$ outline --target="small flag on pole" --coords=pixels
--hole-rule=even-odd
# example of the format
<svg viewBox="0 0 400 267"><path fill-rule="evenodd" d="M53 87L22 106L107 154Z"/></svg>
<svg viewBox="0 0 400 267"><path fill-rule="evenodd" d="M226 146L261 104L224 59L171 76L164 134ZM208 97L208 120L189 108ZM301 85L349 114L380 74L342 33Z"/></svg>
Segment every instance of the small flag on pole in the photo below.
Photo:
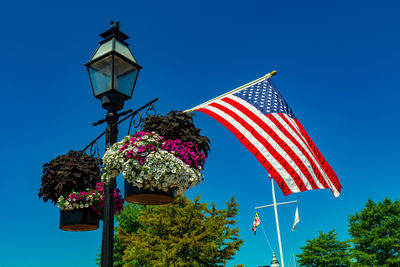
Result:
<svg viewBox="0 0 400 267"><path fill-rule="evenodd" d="M296 207L295 217L293 227L292 226L292 231L294 231L296 227L300 220L298 212L298 207Z"/></svg>
<svg viewBox="0 0 400 267"><path fill-rule="evenodd" d="M266 169L270 175L278 184L284 195L308 190L329 188L335 197L339 196L342 187L334 171L322 155L280 93L269 78L277 72L272 72L263 77L186 111L200 111L214 118L230 130L249 151L253 153L258 160Z"/></svg>
<svg viewBox="0 0 400 267"><path fill-rule="evenodd" d="M257 213L255 213L255 218L254 218L252 230L254 231L254 235L256 235L256 230L257 226L261 223L260 221Z"/></svg>

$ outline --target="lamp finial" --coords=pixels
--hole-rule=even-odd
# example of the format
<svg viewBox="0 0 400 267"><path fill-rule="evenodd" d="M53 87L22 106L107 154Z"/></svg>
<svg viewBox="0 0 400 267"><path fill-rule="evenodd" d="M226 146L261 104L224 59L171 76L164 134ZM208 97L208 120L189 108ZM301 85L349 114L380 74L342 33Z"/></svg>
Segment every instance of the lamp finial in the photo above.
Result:
<svg viewBox="0 0 400 267"><path fill-rule="evenodd" d="M110 25L110 29L115 29L119 30L119 22L117 22L111 21Z"/></svg>

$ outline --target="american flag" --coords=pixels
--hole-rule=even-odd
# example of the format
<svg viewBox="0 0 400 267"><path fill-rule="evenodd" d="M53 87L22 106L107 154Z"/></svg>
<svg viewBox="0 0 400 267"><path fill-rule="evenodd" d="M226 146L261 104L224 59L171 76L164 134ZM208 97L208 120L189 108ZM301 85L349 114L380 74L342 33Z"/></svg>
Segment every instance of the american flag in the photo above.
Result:
<svg viewBox="0 0 400 267"><path fill-rule="evenodd" d="M238 91L233 92L194 108L193 110L201 111L217 120L233 133L246 148L251 151L268 172L269 176L275 180L285 195L308 190L330 188L335 197L339 196L342 187L335 173L306 132L282 96L273 84L271 80L265 77L247 85Z"/></svg>

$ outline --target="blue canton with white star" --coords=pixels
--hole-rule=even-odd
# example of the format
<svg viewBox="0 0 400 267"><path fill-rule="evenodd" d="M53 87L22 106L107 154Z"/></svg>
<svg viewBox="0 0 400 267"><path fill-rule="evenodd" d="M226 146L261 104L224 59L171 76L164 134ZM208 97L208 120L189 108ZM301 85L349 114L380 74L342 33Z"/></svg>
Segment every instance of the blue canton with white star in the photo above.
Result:
<svg viewBox="0 0 400 267"><path fill-rule="evenodd" d="M293 112L286 102L282 96L270 80L271 79L267 79L252 85L233 94L234 95L241 98L254 106L259 110L265 115L272 113L283 113L294 119L296 118Z"/></svg>

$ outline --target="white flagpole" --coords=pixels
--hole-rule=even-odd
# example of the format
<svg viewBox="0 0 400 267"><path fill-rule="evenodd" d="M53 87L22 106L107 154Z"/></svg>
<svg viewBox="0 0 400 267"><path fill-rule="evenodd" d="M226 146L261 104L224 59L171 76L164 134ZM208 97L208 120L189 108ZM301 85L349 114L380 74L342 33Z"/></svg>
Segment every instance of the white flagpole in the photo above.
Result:
<svg viewBox="0 0 400 267"><path fill-rule="evenodd" d="M297 203L297 200L293 201L285 202L277 203L277 205L283 205L293 203ZM256 210L261 208L265 208L274 206L272 203L271 205L267 205L263 206L255 207Z"/></svg>
<svg viewBox="0 0 400 267"><path fill-rule="evenodd" d="M278 214L277 209L277 205L275 196L274 183L274 179L271 177L270 176L272 186L272 190L273 202L275 214L276 223L278 240L280 253L281 262L281 266L284 267L283 251L282 248L280 232Z"/></svg>

